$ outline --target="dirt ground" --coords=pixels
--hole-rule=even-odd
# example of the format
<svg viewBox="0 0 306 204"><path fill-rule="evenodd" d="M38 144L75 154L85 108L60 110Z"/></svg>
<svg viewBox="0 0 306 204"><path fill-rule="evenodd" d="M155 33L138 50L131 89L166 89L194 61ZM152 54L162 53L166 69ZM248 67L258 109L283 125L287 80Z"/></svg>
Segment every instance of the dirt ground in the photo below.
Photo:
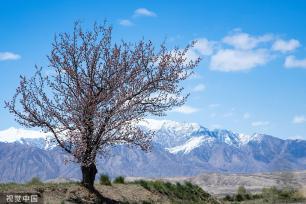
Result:
<svg viewBox="0 0 306 204"><path fill-rule="evenodd" d="M113 184L110 186L96 184L95 187L104 197L124 203L161 203L170 204L170 201L164 196L160 194L151 192L139 185L135 184ZM68 198L73 197L71 195L77 194L83 197L90 197L83 187L76 185L67 186L65 185L61 186L61 184L57 184L57 186L46 186L42 188L31 187L15 188L11 188L7 190L2 192L8 193L9 192L13 193L32 192L42 192L43 196L44 204L71 204L76 202L71 201L67 201Z"/></svg>

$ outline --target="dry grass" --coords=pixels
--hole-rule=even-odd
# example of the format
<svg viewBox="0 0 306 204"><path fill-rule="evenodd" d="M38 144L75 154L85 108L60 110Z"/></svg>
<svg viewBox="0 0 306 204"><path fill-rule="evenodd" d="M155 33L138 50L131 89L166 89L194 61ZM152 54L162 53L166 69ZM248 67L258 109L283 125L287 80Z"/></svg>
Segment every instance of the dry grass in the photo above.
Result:
<svg viewBox="0 0 306 204"><path fill-rule="evenodd" d="M157 186L150 183L147 184L153 188L147 188L139 183L131 183L119 184L115 183L110 186L108 185L103 185L96 183L95 187L100 194L104 197L113 200L117 203L145 204L154 203L163 203L167 204L176 203L204 203L208 204L213 203L218 203L210 195L203 191L197 191L199 190L197 186L186 186L186 188L174 188L175 185L169 187L168 183L159 182ZM81 203L96 203L94 200L96 199L94 195L89 193L79 183L73 182L68 183L37 183L17 184L13 183L5 184L0 184L0 192L9 192L13 193L20 192L39 192L44 194L44 204L57 204L68 203L66 204L76 203L77 199ZM180 197L180 195L188 195L192 198L196 198L198 196L205 198L202 196L209 196L209 202L202 202L202 200L191 200L187 201L184 197ZM177 194L176 190L181 190L180 194ZM161 191L160 186L165 191ZM184 193L184 190L189 191ZM195 195L191 194L195 193Z"/></svg>

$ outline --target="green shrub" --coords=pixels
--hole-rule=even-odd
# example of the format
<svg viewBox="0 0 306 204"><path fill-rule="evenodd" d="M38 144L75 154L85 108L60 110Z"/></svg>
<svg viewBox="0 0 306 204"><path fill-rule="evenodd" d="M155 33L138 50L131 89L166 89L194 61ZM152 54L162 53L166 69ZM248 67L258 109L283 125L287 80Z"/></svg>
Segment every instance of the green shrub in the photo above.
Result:
<svg viewBox="0 0 306 204"><path fill-rule="evenodd" d="M44 183L39 179L41 178L38 177L34 177L26 184L31 185L40 185Z"/></svg>
<svg viewBox="0 0 306 204"><path fill-rule="evenodd" d="M100 177L100 184L103 185L111 185L111 182L108 175L104 174L101 174Z"/></svg>
<svg viewBox="0 0 306 204"><path fill-rule="evenodd" d="M237 189L237 193L231 196L230 195L226 195L223 199L225 201L229 201L235 203L235 202L240 203L240 202L244 203L244 201L251 200L252 200L257 203L285 203L298 202L305 201L303 194L296 189L288 187L287 188L279 189L275 187L265 188L263 188L261 193L252 194L245 189L245 188L241 186Z"/></svg>
<svg viewBox="0 0 306 204"><path fill-rule="evenodd" d="M233 197L227 194L223 199L225 201L234 201Z"/></svg>
<svg viewBox="0 0 306 204"><path fill-rule="evenodd" d="M262 199L264 202L269 203L276 203L280 202L281 203L294 202L305 201L305 199L301 193L296 189L289 187L291 188L287 188L279 189L275 187L272 187L268 188L263 188L261 194L257 194L251 195L251 199L255 200L258 199Z"/></svg>
<svg viewBox="0 0 306 204"><path fill-rule="evenodd" d="M124 184L125 182L125 180L123 176L119 176L115 178L113 182L114 183L120 184Z"/></svg>
<svg viewBox="0 0 306 204"><path fill-rule="evenodd" d="M240 202L244 200L244 197L240 194L236 194L235 197L235 201L239 201Z"/></svg>
<svg viewBox="0 0 306 204"><path fill-rule="evenodd" d="M204 203L209 200L213 200L210 195L201 189L200 187L189 182L181 183L177 182L176 184L173 184L169 182L164 182L159 180L155 181L148 181L140 180L135 182L136 183L137 183L148 190L152 192L157 192L161 194L166 195L171 201L172 199L172 203Z"/></svg>
<svg viewBox="0 0 306 204"><path fill-rule="evenodd" d="M239 186L237 190L237 194L243 195L247 194L247 191L244 186Z"/></svg>
<svg viewBox="0 0 306 204"><path fill-rule="evenodd" d="M252 194L246 190L247 189L243 186L239 186L237 190L237 192L235 196L234 195L234 200L237 201L251 200L252 198Z"/></svg>

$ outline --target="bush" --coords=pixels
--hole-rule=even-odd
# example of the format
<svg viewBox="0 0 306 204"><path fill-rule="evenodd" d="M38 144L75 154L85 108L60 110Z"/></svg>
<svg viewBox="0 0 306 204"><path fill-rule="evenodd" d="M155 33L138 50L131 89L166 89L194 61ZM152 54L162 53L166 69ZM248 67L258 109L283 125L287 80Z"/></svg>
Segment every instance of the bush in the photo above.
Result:
<svg viewBox="0 0 306 204"><path fill-rule="evenodd" d="M252 198L252 194L248 192L244 186L239 186L237 190L237 194L235 196L235 200L238 201L251 200Z"/></svg>
<svg viewBox="0 0 306 204"><path fill-rule="evenodd" d="M244 200L244 197L240 194L236 194L235 197L235 201L239 201L239 202Z"/></svg>
<svg viewBox="0 0 306 204"><path fill-rule="evenodd" d="M305 199L301 193L296 189L288 187L287 188L279 189L275 188L277 187L273 187L269 188L264 188L262 192L263 199L266 201L273 202L278 201L293 202L300 201L304 201Z"/></svg>
<svg viewBox="0 0 306 204"><path fill-rule="evenodd" d="M33 185L40 185L44 183L39 179L41 178L38 177L34 177L30 180L32 181L30 181L26 184Z"/></svg>
<svg viewBox="0 0 306 204"><path fill-rule="evenodd" d="M160 181L161 180L151 181L140 180L135 182L148 190L152 192L157 192L167 196L174 203L186 203L188 200L188 203L205 203L208 201L212 201L208 203L214 203L213 198L207 193L200 188L200 187L189 182L172 184L173 183Z"/></svg>
<svg viewBox="0 0 306 204"><path fill-rule="evenodd" d="M100 184L103 185L111 185L111 182L108 175L104 174L101 174L100 177Z"/></svg>
<svg viewBox="0 0 306 204"><path fill-rule="evenodd" d="M125 182L124 177L123 176L119 176L115 178L113 182L114 183L120 184L124 184Z"/></svg>
<svg viewBox="0 0 306 204"><path fill-rule="evenodd" d="M232 198L233 197L227 194L223 199L225 201L234 201L234 199Z"/></svg>
<svg viewBox="0 0 306 204"><path fill-rule="evenodd" d="M237 194L243 195L247 194L247 191L244 186L239 186L237 190Z"/></svg>
<svg viewBox="0 0 306 204"><path fill-rule="evenodd" d="M225 201L233 201L240 202L248 200L253 200L259 203L259 200L261 200L265 203L279 203L298 202L305 201L305 198L304 198L302 193L296 189L292 188L288 188L279 189L275 187L265 188L263 188L261 193L253 194L247 191L244 187L240 186L237 190L237 193L231 196L230 195L226 195L223 199Z"/></svg>

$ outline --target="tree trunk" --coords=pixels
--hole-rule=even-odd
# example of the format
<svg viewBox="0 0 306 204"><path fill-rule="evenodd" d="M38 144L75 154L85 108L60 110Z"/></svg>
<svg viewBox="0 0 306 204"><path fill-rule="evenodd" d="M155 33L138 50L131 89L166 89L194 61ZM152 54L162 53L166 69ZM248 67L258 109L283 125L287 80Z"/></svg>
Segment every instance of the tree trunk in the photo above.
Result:
<svg viewBox="0 0 306 204"><path fill-rule="evenodd" d="M88 190L93 191L94 191L94 185L95 177L97 172L96 165L93 163L88 166L81 166L82 176L82 182L83 186L87 188Z"/></svg>

